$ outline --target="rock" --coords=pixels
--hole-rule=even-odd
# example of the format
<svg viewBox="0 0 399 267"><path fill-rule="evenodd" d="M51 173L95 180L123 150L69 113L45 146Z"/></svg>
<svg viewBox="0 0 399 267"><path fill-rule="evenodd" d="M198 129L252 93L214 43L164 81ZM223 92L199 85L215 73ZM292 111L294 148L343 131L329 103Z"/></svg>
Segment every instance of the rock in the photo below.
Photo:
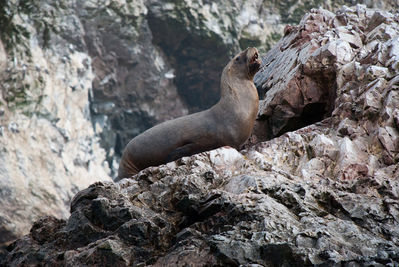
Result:
<svg viewBox="0 0 399 267"><path fill-rule="evenodd" d="M96 181L110 181L109 168L105 162L105 153L94 134L89 113L89 93L92 88L92 77L91 58L84 52L70 49L69 43L58 35L44 36L49 28L68 24L71 17L66 14L67 10L59 9L44 2L30 2L23 9L13 1L9 1L1 7L1 21L5 23L1 34L0 55L1 80L0 99L1 112L0 121L1 128L0 141L0 194L2 200L0 204L0 244L2 248L18 237L28 233L33 221L42 216L54 216L60 220L68 218L70 214L68 206L71 199L76 193ZM55 225L51 224L34 237L43 234ZM48 238L40 237L40 242L45 242Z"/></svg>
<svg viewBox="0 0 399 267"><path fill-rule="evenodd" d="M367 165L359 163L362 162L366 162L367 158L368 158L366 153L360 150L360 149L355 142L351 141L348 137L344 137L341 141L339 145L339 153L336 168L336 172L342 172L343 178L346 179L357 178L351 176L358 175L357 173L360 172L359 175L367 175L368 173L368 169ZM354 171L353 175L351 175Z"/></svg>
<svg viewBox="0 0 399 267"><path fill-rule="evenodd" d="M323 157L327 157L332 160L335 161L339 152L339 150L336 145L332 139L323 134L319 135L316 135L314 139L310 142L310 146L312 147L314 155L312 156L319 158Z"/></svg>
<svg viewBox="0 0 399 267"><path fill-rule="evenodd" d="M367 116L374 119L378 116L380 109L379 96L386 87L385 82L395 76L390 69L392 65L388 63L388 59L396 58L394 54L395 49L392 41L398 34L393 14L386 12L360 11L367 13L367 18L364 18L353 10L349 8L348 12L342 9L337 17L329 15L322 17L323 11L316 11L300 24L295 30L291 30L279 44L264 58L265 68L255 76L256 87L261 88L261 97L265 99L261 101L258 122L255 128L255 140L267 140L291 130L300 128L330 116L334 109L335 99L340 98L341 107L346 107L351 100L343 94L349 85L348 81L366 81L364 77L375 84L369 84L369 91L365 94L359 94L359 101L362 101L365 110L368 110ZM365 34L373 35L378 27L382 27L381 32L392 34L388 37L363 39ZM335 21L351 16L343 26ZM368 28L367 19L379 25ZM369 62L376 65L360 65L358 61ZM368 29L365 33L359 28ZM357 6L358 11L365 8ZM387 24L380 22L387 20Z"/></svg>
<svg viewBox="0 0 399 267"><path fill-rule="evenodd" d="M329 101L333 96L330 89L335 83L335 76L328 71L320 72L320 68L331 69L338 55L349 55L348 61L351 56L347 53L336 53L338 42L329 42L322 47L316 42L316 38L311 42L307 39L318 34L323 34L327 32L327 28L332 18L323 21L322 12L312 15L288 35L263 60L267 68L263 68L255 77L255 83L258 88L262 88L261 94L266 94L260 104L259 121L264 122L261 127L257 127L256 135L264 136L268 139L280 135L285 132L305 126L320 120L329 113L332 105ZM320 62L321 57L327 62ZM281 77L284 72L285 78ZM348 46L343 44L343 48Z"/></svg>
<svg viewBox="0 0 399 267"><path fill-rule="evenodd" d="M223 147L221 148L216 150L212 150L209 155L210 156L210 160L213 165L213 168L216 169L225 168L225 166L230 166L230 167L232 171L236 168L240 168L242 165L244 161L244 157L235 149L230 147Z"/></svg>
<svg viewBox="0 0 399 267"><path fill-rule="evenodd" d="M378 11L374 12L371 18L367 28L367 31L370 32L376 28L378 26L383 23L387 22L388 20L392 20L392 14L382 11Z"/></svg>
<svg viewBox="0 0 399 267"><path fill-rule="evenodd" d="M7 56L6 52L4 48L4 46L2 42L0 42L0 71L3 73L4 72L6 68Z"/></svg>
<svg viewBox="0 0 399 267"><path fill-rule="evenodd" d="M388 126L384 128L380 127L378 130L377 137L379 142L380 142L384 149L383 156L383 160L386 165L390 165L395 163L395 152L398 150L399 146L399 136L398 131L391 127Z"/></svg>
<svg viewBox="0 0 399 267"><path fill-rule="evenodd" d="M369 66L366 70L366 74L368 79L370 80L374 80L377 78L385 78L388 76L389 72L388 73L388 68L384 67L376 66Z"/></svg>
<svg viewBox="0 0 399 267"><path fill-rule="evenodd" d="M13 133L19 133L18 124L15 122L10 122L8 126L8 130Z"/></svg>
<svg viewBox="0 0 399 267"><path fill-rule="evenodd" d="M396 262L399 256L396 244L398 227L391 214L399 214L398 202L385 195L385 201L378 199L375 190L378 185L370 179L362 188L368 193L356 194L352 192L354 185L327 178L308 179L286 174L277 170L267 171L260 169L249 159L245 168L241 169L244 173L236 177L222 176L210 183L198 176L197 171L206 172L213 164L209 158L210 153L222 153L221 149L190 157L186 165L174 166L170 169L167 165L160 166L158 172L154 173L155 168L143 170L134 180L125 179L117 183L97 183L78 193L74 198L71 208L72 215L66 223L49 217L36 222L29 235L11 245L5 261L11 264L17 257L20 264L43 263L48 264L99 265L116 264L124 266L144 264L158 266L187 264L235 266L251 263L263 266L268 264L311 265L334 262L360 263L381 262ZM194 171L190 162L202 161L203 165ZM182 201L188 196L189 207L183 208ZM168 176L167 171L175 172L175 177ZM387 240L382 236L391 236L393 240ZM155 182L150 182L147 177L151 177ZM216 172L223 173L223 169Z"/></svg>

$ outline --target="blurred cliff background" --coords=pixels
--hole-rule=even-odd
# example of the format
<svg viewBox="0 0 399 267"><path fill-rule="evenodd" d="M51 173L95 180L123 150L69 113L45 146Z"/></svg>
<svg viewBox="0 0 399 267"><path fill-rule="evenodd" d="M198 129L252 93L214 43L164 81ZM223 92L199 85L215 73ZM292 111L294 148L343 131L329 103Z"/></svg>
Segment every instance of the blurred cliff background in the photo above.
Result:
<svg viewBox="0 0 399 267"><path fill-rule="evenodd" d="M33 221L43 215L51 215L64 219L68 217L71 198L80 190L97 181L111 181L117 170L119 158L124 147L131 138L160 122L208 108L219 100L219 79L223 67L236 52L249 46L256 46L263 57L285 35L290 34L292 27L298 24L304 15L312 9L321 7L334 13L344 5L363 4L367 7L395 13L399 6L397 0L375 1L354 1L350 0L330 1L276 1L254 0L250 1L222 0L218 1L196 0L189 1L127 0L50 1L46 0L0 0L0 244L4 245L28 232ZM336 95L321 94L309 105L290 105L288 112L284 103L291 100L277 97L273 105L281 108L271 111L264 107L260 112L253 143L264 141L325 119L333 113ZM277 81L271 82L270 73L262 73L255 79L262 101L273 96L267 93ZM329 72L320 76L315 72L316 81L330 88L344 82ZM368 40L354 35L348 49L359 49ZM386 31L390 38L396 36L398 29L393 26ZM397 164L395 156L385 154L385 160ZM271 59L263 58L265 63L272 64ZM274 54L285 49L280 46ZM332 56L324 52L318 56ZM341 131L352 131L347 127ZM369 70L374 73L382 70Z"/></svg>

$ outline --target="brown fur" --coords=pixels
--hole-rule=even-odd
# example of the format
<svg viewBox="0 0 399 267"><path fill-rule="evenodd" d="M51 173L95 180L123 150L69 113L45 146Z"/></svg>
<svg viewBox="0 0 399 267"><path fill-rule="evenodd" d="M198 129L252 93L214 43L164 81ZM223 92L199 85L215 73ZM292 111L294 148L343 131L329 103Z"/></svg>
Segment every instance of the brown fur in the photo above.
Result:
<svg viewBox="0 0 399 267"><path fill-rule="evenodd" d="M164 122L149 129L132 139L125 148L121 160L118 172L118 179L129 177L146 167L159 165L190 155L224 146L231 146L237 148L244 143L251 133L258 110L258 94L253 82L253 77L260 67L260 62L256 48L247 48L232 59L224 68L221 78L221 98L217 104L207 110Z"/></svg>

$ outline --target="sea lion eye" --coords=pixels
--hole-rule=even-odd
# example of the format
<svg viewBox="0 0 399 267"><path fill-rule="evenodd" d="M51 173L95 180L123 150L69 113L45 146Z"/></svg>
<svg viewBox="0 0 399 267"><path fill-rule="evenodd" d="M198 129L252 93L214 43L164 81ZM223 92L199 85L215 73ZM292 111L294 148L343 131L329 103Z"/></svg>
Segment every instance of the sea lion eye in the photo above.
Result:
<svg viewBox="0 0 399 267"><path fill-rule="evenodd" d="M238 57L234 60L239 61L240 59L240 57Z"/></svg>
<svg viewBox="0 0 399 267"><path fill-rule="evenodd" d="M257 59L258 59L258 53L255 53L254 58Z"/></svg>

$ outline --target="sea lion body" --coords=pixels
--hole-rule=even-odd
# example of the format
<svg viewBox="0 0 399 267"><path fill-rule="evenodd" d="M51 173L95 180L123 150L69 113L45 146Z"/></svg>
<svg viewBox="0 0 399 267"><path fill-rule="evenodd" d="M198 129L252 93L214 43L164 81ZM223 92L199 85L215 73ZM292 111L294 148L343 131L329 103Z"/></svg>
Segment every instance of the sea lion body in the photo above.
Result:
<svg viewBox="0 0 399 267"><path fill-rule="evenodd" d="M146 167L159 165L187 156L228 145L238 149L242 143L244 143L251 133L257 114L259 101L257 91L253 81L254 74L259 70L260 64L257 50L253 48L248 48L235 56L224 68L221 79L221 98L217 104L207 110L164 122L149 129L132 139L125 148L121 160L118 172L118 179L132 176Z"/></svg>

